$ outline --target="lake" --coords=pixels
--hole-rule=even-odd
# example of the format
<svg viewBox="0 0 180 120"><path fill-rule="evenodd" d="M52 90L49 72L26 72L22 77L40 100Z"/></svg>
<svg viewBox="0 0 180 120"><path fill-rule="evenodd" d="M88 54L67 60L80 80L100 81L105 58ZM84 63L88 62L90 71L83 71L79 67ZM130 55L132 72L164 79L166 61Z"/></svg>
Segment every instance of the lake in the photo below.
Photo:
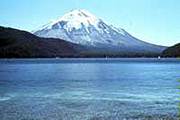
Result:
<svg viewBox="0 0 180 120"><path fill-rule="evenodd" d="M179 99L180 97L178 88L180 84L177 80L180 80L180 59L159 59L161 60L150 58L124 58L92 59L85 59L0 59L0 119L3 120L102 120L151 119L157 120L158 119L177 119Z"/></svg>

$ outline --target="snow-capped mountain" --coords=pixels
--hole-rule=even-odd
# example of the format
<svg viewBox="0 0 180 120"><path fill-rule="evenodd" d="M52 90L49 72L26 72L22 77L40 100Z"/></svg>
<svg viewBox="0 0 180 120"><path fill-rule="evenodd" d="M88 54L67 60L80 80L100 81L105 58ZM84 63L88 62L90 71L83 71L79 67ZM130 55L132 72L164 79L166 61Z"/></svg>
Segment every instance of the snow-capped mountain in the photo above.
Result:
<svg viewBox="0 0 180 120"><path fill-rule="evenodd" d="M69 41L73 43L79 44L92 47L101 48L112 49L122 51L135 51L140 52L138 51L155 52L161 52L165 47L155 45L144 42L132 36L127 32L123 29L114 27L114 26L106 24L104 21L98 18L92 14L85 10L73 10L55 21L49 23L49 24L45 25L38 30L35 31L34 34L40 37L53 38L60 38Z"/></svg>

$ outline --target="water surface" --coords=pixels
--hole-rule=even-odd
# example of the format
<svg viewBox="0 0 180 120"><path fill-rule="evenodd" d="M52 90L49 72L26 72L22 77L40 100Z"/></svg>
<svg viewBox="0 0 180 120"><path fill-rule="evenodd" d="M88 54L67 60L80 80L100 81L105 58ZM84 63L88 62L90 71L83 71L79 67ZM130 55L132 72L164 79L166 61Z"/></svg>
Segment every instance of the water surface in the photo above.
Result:
<svg viewBox="0 0 180 120"><path fill-rule="evenodd" d="M136 58L130 59L127 59L4 59L0 60L0 116L1 120L47 120L51 119L56 120L104 120L127 119L177 119L179 98L178 89L177 89L179 85L178 80L180 77L180 60L174 59L146 59L142 58L140 59Z"/></svg>

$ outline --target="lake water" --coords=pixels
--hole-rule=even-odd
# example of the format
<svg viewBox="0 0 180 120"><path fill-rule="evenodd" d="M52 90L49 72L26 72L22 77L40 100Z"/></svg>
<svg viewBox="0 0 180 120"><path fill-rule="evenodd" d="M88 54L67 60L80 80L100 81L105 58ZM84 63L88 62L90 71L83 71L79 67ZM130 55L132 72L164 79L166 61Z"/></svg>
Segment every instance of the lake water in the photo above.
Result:
<svg viewBox="0 0 180 120"><path fill-rule="evenodd" d="M177 80L180 80L180 60L176 59L137 59L132 59L10 59L4 59L0 60L0 119L3 120L99 120L144 119L177 119L179 98L180 98L178 87L180 84Z"/></svg>

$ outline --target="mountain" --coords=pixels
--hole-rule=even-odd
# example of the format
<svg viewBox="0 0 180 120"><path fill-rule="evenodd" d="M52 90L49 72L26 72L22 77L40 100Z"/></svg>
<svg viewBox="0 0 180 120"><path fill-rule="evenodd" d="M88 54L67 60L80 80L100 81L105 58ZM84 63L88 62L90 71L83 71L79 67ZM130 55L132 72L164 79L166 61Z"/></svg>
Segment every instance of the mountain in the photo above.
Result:
<svg viewBox="0 0 180 120"><path fill-rule="evenodd" d="M162 54L164 57L180 57L180 43L178 44L177 44L164 50Z"/></svg>
<svg viewBox="0 0 180 120"><path fill-rule="evenodd" d="M1 27L0 28L0 58L39 58L46 57L44 58L51 57L108 57L143 57L141 56L148 57L154 57L159 55L160 54L149 53L129 52L110 51L105 49L98 49L95 47L91 47L87 47L69 42L61 39L49 38L41 38L28 32L11 28Z"/></svg>
<svg viewBox="0 0 180 120"><path fill-rule="evenodd" d="M92 14L85 10L73 10L62 17L41 27L41 28L32 33L40 37L49 38L60 38L70 42L82 45L92 49L99 52L99 50L105 52L119 52L129 54L136 53L140 53L145 54L143 53L160 54L166 47L156 45L145 42L138 39L134 37L127 32L123 29L114 27L114 26L106 24L104 21L98 18Z"/></svg>
<svg viewBox="0 0 180 120"><path fill-rule="evenodd" d="M25 31L23 31L15 29L10 28L0 27L0 57L3 58L20 58L29 57L27 58L34 57L54 57L58 56L59 57L67 57L72 56L70 57L76 56L83 47L79 46L80 45L75 44L59 39L45 38L41 38L34 35Z"/></svg>

